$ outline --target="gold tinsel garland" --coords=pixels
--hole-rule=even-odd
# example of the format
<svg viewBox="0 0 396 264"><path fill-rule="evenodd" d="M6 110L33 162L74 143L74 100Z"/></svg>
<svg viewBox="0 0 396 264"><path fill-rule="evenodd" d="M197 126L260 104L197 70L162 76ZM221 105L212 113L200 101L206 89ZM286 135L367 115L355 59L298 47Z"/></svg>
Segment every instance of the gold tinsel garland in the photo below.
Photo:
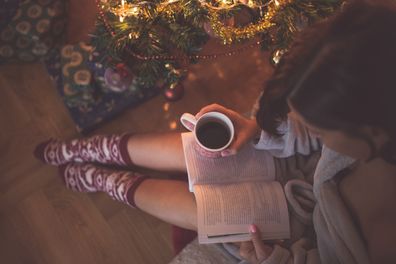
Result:
<svg viewBox="0 0 396 264"><path fill-rule="evenodd" d="M231 44L235 41L239 41L245 39L249 39L264 31L274 25L271 21L275 14L274 10L269 10L264 16L258 23L251 23L244 27L240 27L226 26L221 20L217 11L209 10L209 17L211 26L216 36L220 37L223 41L224 44Z"/></svg>
<svg viewBox="0 0 396 264"><path fill-rule="evenodd" d="M263 32L275 24L271 22L281 7L290 2L287 0L271 0L266 4L267 8L267 12L265 12L262 18L256 23L251 23L244 27L238 27L226 26L220 19L219 12L215 9L209 8L208 10L210 22L212 27L215 34L223 40L224 44L232 44L233 42L252 38L258 34Z"/></svg>

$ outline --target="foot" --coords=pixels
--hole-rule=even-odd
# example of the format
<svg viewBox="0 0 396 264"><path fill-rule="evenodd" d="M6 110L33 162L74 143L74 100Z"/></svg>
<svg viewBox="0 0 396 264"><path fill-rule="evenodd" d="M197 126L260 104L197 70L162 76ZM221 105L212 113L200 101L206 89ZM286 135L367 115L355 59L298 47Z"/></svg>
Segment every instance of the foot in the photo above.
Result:
<svg viewBox="0 0 396 264"><path fill-rule="evenodd" d="M125 166L132 165L132 162L129 156L127 148L128 140L131 136L129 133L121 136L117 135L104 136L100 135L94 136L89 138L77 139L68 142L52 139L43 142L37 146L34 152L35 157L45 163L58 166L71 162L96 162L104 164L122 165Z"/></svg>
<svg viewBox="0 0 396 264"><path fill-rule="evenodd" d="M59 173L67 188L79 192L93 192L102 191L107 193L110 197L114 199L135 207L134 201L133 200L134 192L140 183L147 177L137 173L126 171L115 171L107 169L87 163L70 163L59 167Z"/></svg>

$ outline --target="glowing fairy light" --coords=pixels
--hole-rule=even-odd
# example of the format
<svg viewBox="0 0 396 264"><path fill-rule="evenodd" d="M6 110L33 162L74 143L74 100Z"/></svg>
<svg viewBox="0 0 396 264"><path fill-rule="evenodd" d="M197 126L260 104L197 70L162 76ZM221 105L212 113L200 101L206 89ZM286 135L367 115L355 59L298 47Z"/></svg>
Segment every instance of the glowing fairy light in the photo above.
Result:
<svg viewBox="0 0 396 264"><path fill-rule="evenodd" d="M209 22L213 30L215 35L222 39L224 44L229 44L244 39L249 39L258 34L270 28L276 24L272 21L281 7L293 2L293 0L270 0L263 4L258 5L257 0L197 0L209 13ZM252 22L242 27L236 27L228 25L225 25L223 20L219 13L220 10L229 10L241 4L248 6L251 8L259 8L261 18L256 22ZM134 17L140 17L149 18L149 14L147 14L146 9L151 2L152 1L142 0L138 3L131 3L126 0L121 0L117 6L108 8L117 17L122 24L127 18ZM160 13L165 13L171 17L178 10L183 10L183 5L182 0L164 0L155 7L155 12ZM133 32L131 36L128 32L127 38L132 39L139 39L139 33Z"/></svg>
<svg viewBox="0 0 396 264"><path fill-rule="evenodd" d="M121 9L124 10L125 6L125 0L121 0ZM121 14L120 13L119 20L121 22L125 21L124 20L124 16Z"/></svg>
<svg viewBox="0 0 396 264"><path fill-rule="evenodd" d="M132 8L132 12L135 16L136 15L139 13L139 8L135 6L135 7Z"/></svg>
<svg viewBox="0 0 396 264"><path fill-rule="evenodd" d="M173 121L169 122L169 127L171 130L175 130L177 127L177 122L176 121Z"/></svg>
<svg viewBox="0 0 396 264"><path fill-rule="evenodd" d="M135 16L139 14L140 13L140 9L138 5L132 4L129 3L124 0L122 0L121 3L121 5L116 8L111 8L111 11L116 15L119 17L119 21L122 22L123 22L125 18L131 16Z"/></svg>

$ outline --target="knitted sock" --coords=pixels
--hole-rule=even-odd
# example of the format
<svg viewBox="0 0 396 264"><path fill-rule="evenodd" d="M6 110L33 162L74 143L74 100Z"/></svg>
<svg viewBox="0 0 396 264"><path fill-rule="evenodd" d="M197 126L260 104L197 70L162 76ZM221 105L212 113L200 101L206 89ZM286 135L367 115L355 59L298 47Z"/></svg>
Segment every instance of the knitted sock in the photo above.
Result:
<svg viewBox="0 0 396 264"><path fill-rule="evenodd" d="M69 141L63 141L51 139L38 145L34 151L36 158L46 163L53 165L60 165L75 161L78 162L96 162L104 164L127 165L132 165L132 162L128 153L127 146L131 134L125 134L123 135L109 135L107 136L101 135L80 139L76 139Z"/></svg>
<svg viewBox="0 0 396 264"><path fill-rule="evenodd" d="M136 207L134 200L134 194L138 186L148 177L137 173L126 171L115 171L85 163L70 163L59 167L59 173L66 185L66 187L74 191L83 192L94 192L101 191L105 192L113 199L127 204L133 207Z"/></svg>

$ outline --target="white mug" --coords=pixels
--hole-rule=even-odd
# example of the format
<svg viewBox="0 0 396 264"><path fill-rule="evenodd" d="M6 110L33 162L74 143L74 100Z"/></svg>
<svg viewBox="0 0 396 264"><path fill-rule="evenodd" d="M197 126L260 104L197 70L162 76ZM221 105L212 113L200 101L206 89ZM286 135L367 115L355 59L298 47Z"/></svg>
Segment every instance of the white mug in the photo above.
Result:
<svg viewBox="0 0 396 264"><path fill-rule="evenodd" d="M185 113L181 116L180 120L184 127L193 132L194 138L197 143L205 152L201 154L208 156L213 156L212 154L219 154L214 156L219 156L222 151L229 147L233 140L235 131L232 121L225 115L219 112L207 112L201 116L197 119L191 114ZM209 133L218 133L213 137L204 137ZM223 139L223 130L226 131ZM211 143L211 146L207 145Z"/></svg>

